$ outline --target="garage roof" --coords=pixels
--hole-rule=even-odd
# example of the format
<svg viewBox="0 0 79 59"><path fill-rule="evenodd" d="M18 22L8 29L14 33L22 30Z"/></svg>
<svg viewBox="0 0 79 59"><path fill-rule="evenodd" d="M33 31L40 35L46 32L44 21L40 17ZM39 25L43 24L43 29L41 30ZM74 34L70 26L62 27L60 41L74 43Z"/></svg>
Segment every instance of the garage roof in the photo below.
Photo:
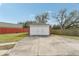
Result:
<svg viewBox="0 0 79 59"><path fill-rule="evenodd" d="M3 28L22 28L22 25L18 24L7 23L1 22L0 23L0 27Z"/></svg>

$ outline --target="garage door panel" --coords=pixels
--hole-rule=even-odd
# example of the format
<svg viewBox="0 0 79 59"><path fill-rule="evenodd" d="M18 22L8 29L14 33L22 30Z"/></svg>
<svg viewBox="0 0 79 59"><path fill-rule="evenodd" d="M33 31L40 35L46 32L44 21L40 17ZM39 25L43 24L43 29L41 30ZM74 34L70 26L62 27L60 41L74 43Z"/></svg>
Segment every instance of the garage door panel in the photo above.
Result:
<svg viewBox="0 0 79 59"><path fill-rule="evenodd" d="M30 35L49 35L49 27L45 26L47 27L43 26L32 26L34 27L30 27Z"/></svg>

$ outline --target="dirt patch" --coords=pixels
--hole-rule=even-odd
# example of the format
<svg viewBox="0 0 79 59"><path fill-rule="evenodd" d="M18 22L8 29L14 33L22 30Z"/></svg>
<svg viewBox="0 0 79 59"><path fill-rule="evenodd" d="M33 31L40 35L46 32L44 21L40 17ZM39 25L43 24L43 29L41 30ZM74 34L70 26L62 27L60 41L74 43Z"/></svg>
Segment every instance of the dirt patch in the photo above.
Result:
<svg viewBox="0 0 79 59"><path fill-rule="evenodd" d="M7 50L13 48L15 44L10 44L12 45L8 45L0 46L0 50Z"/></svg>

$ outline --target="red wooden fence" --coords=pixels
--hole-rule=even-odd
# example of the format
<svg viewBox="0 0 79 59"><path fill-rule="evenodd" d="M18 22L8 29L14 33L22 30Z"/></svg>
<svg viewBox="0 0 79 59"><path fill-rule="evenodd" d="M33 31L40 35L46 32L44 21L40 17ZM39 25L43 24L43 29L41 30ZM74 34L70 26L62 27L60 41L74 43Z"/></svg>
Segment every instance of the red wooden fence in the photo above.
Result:
<svg viewBox="0 0 79 59"><path fill-rule="evenodd" d="M28 32L30 30L27 28L0 28L0 34L4 34L11 33L19 33L24 32Z"/></svg>

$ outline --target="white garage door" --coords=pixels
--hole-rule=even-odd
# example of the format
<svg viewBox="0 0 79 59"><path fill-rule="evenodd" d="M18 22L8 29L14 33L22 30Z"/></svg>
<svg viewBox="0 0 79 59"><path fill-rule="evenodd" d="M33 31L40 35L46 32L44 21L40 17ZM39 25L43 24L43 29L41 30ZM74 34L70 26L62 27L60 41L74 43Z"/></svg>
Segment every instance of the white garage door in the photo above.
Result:
<svg viewBox="0 0 79 59"><path fill-rule="evenodd" d="M30 26L30 35L49 35L49 26Z"/></svg>

